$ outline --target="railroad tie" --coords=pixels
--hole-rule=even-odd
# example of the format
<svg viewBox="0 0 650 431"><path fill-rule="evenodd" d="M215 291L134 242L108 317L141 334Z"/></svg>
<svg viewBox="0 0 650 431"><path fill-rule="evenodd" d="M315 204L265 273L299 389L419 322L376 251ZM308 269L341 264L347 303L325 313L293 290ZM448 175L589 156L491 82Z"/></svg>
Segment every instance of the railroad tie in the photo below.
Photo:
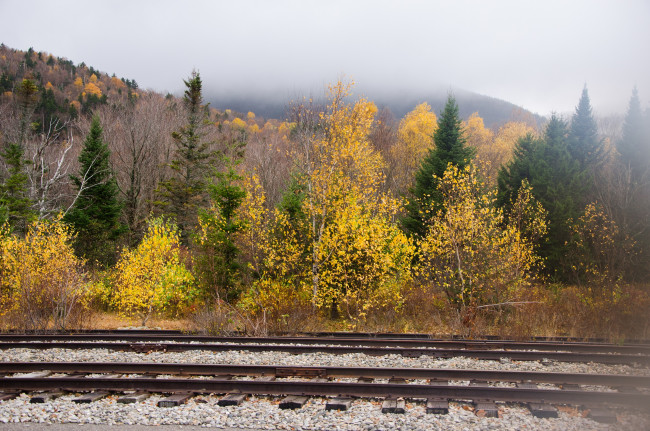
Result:
<svg viewBox="0 0 650 431"><path fill-rule="evenodd" d="M109 395L111 393L107 391L97 391L93 392L90 392L72 400L72 401L76 403L83 404L91 403L95 401L99 400Z"/></svg>
<svg viewBox="0 0 650 431"><path fill-rule="evenodd" d="M589 409L589 413L588 413L587 417L597 422L602 423L612 424L617 422L617 417L614 411L610 409L597 407Z"/></svg>
<svg viewBox="0 0 650 431"><path fill-rule="evenodd" d="M441 415L449 413L449 401L447 398L439 397L431 397L427 399L426 410L427 414L436 414ZM439 380L431 379L429 382L430 385L443 386L447 386L449 381L445 380Z"/></svg>
<svg viewBox="0 0 650 431"><path fill-rule="evenodd" d="M0 401L6 401L14 399L18 397L19 393L16 393L11 392L7 393L0 393Z"/></svg>
<svg viewBox="0 0 650 431"><path fill-rule="evenodd" d="M117 403L122 404L132 404L140 402L148 398L151 394L145 391L137 391L136 393L130 394L125 395L118 398Z"/></svg>
<svg viewBox="0 0 650 431"><path fill-rule="evenodd" d="M382 413L389 413L404 414L406 410L405 407L405 400L402 398L397 398L389 397L383 400L382 407Z"/></svg>
<svg viewBox="0 0 650 431"><path fill-rule="evenodd" d="M478 416L482 416L486 417L497 418L498 416L498 409L494 401L481 399L473 400L475 414ZM479 381L474 381L470 382L470 387L489 387L489 384L487 382Z"/></svg>
<svg viewBox="0 0 650 431"><path fill-rule="evenodd" d="M352 402L352 398L346 397L336 397L331 399L327 402L325 407L326 411L334 410L345 411L350 408Z"/></svg>
<svg viewBox="0 0 650 431"><path fill-rule="evenodd" d="M223 407L228 406L238 406L247 398L248 394L238 393L228 393L217 402L218 405Z"/></svg>
<svg viewBox="0 0 650 431"><path fill-rule="evenodd" d="M179 393L171 395L164 399L158 401L158 407L174 407L179 406L186 403L188 399L195 395L192 393Z"/></svg>
<svg viewBox="0 0 650 431"><path fill-rule="evenodd" d="M48 401L53 400L63 395L65 393L61 391L50 391L48 392L44 392L33 394L30 399L30 403L44 403Z"/></svg>
<svg viewBox="0 0 650 431"><path fill-rule="evenodd" d="M546 403L541 402L537 403L530 402L527 404L528 408L532 415L538 418L557 418L558 416L557 410L553 406ZM523 389L536 389L539 387L537 385L529 382L525 382L521 383L517 383L517 387Z"/></svg>
<svg viewBox="0 0 650 431"><path fill-rule="evenodd" d="M295 396L293 395L285 397L280 403L279 406L280 409L291 409L293 410L302 408L308 401L309 397L305 396Z"/></svg>

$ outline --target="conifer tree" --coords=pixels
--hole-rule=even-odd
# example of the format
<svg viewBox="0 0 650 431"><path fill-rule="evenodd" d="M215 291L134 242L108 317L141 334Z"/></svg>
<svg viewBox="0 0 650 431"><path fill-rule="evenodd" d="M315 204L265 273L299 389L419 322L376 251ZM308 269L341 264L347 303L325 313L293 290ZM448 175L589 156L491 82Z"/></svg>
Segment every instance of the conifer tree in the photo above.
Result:
<svg viewBox="0 0 650 431"><path fill-rule="evenodd" d="M438 127L434 133L434 139L435 147L430 150L423 160L415 178L415 184L411 190L411 195L406 207L407 213L402 220L403 227L408 234L417 236L421 238L426 234L426 222L439 211L443 209L443 196L438 188L438 184L449 164L456 166L461 170L469 164L475 153L474 149L465 145L466 141L463 135L462 123L459 117L459 110L455 98L450 95L439 120Z"/></svg>
<svg viewBox="0 0 650 431"><path fill-rule="evenodd" d="M644 127L643 115L639 98L637 88L635 87L631 96L627 113L624 121L622 137L616 144L619 155L619 159L623 166L630 169L633 180L637 183L646 172L650 166L650 137Z"/></svg>
<svg viewBox="0 0 650 431"><path fill-rule="evenodd" d="M212 155L209 150L210 142L204 141L205 134L204 129L207 124L208 114L202 98L202 83L199 73L194 70L190 79L184 82L187 88L184 94L184 104L187 110L187 121L185 125L171 134L176 146L175 157L170 165L173 172L173 176L159 185L158 192L160 198L157 202L157 206L162 209L165 213L175 219L181 234L181 240L186 246L189 242L190 233L196 228L198 217L198 209L207 206L208 197L206 190L207 178Z"/></svg>
<svg viewBox="0 0 650 431"><path fill-rule="evenodd" d="M93 116L90 130L84 142L84 146L79 157L80 170L78 176L73 176L72 180L78 190L78 194L73 206L66 214L65 221L72 225L78 234L75 244L75 249L78 255L87 259L91 265L98 264L102 266L113 264L116 258L115 243L119 236L125 230L118 222L123 205L118 201L118 187L109 163L110 152L107 145L102 138L103 131L98 116Z"/></svg>
<svg viewBox="0 0 650 431"><path fill-rule="evenodd" d="M568 149L569 130L566 122L554 114L546 127L543 139L536 139L531 136L524 137L518 143L515 149L512 161L500 169L498 177L498 193L497 204L505 209L506 215L510 212L523 180L527 180L531 187L533 195L542 205L547 212L548 222L547 234L538 245L539 254L544 258L548 273L560 279L567 279L569 270L565 265L566 244L570 238L569 222L578 218L585 204L585 172L580 169L579 162L573 159Z"/></svg>
<svg viewBox="0 0 650 431"><path fill-rule="evenodd" d="M605 154L604 141L598 137L598 132L596 123L594 119L586 85L583 89L579 103L572 117L567 145L570 154L579 164L581 169L586 170L591 170L595 168L603 161Z"/></svg>
<svg viewBox="0 0 650 431"><path fill-rule="evenodd" d="M7 220L15 231L21 233L25 233L29 220L35 217L34 213L31 209L32 202L29 197L28 188L28 176L24 168L27 162L24 158L24 150L21 145L14 143L7 143L3 152L0 155L4 161L7 168L7 175L4 181L0 185L0 225Z"/></svg>

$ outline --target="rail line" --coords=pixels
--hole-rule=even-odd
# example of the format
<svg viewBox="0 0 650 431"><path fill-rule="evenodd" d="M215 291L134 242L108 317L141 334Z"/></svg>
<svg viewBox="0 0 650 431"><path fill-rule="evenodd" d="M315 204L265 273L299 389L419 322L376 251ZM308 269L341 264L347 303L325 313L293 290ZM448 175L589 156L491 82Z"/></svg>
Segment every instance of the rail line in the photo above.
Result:
<svg viewBox="0 0 650 431"><path fill-rule="evenodd" d="M465 357L486 360L500 360L504 358L517 361L533 361L548 360L562 362L591 362L615 365L632 365L637 364L643 366L650 366L650 355L632 354L589 353L544 351L510 350L457 349L381 347L279 344L242 344L224 343L220 344L210 343L168 343L88 342L63 341L57 342L29 342L0 342L0 349L51 349L55 348L66 349L103 349L121 351L130 351L142 353L155 352L180 352L198 350L218 352L233 351L266 352L270 351L283 352L294 354L316 353L343 354L363 354L375 356L398 355L409 357L428 356L441 359L446 359L456 357Z"/></svg>
<svg viewBox="0 0 650 431"><path fill-rule="evenodd" d="M85 342L110 341L150 342L201 343L264 344L334 345L341 346L428 348L446 349L515 350L556 351L583 353L641 354L650 355L650 345L620 345L605 343L564 342L534 341L525 342L503 340L499 341L485 340L446 340L416 339L353 337L309 337L305 336L295 337L250 337L236 336L226 337L178 334L150 334L137 332L133 333L57 334L0 334L0 343L20 342L87 341Z"/></svg>
<svg viewBox="0 0 650 431"><path fill-rule="evenodd" d="M134 374L196 376L255 376L339 378L407 379L441 381L465 381L537 383L607 386L618 388L650 388L650 376L638 375L607 374L563 373L520 371L473 370L463 369L338 367L311 367L276 365L249 365L133 362L93 362L81 363L59 362L0 362L0 375L23 373L43 372L77 374Z"/></svg>

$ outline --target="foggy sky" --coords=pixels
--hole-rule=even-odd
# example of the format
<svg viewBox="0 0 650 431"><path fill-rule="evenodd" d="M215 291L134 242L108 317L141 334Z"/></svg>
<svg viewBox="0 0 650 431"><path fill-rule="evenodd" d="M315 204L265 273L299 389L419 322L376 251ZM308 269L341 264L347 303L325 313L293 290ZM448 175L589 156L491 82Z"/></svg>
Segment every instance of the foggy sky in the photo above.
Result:
<svg viewBox="0 0 650 431"><path fill-rule="evenodd" d="M139 87L181 95L184 81L195 68L202 74L205 93L218 95L262 93L291 99L299 94L321 94L325 85L343 76L357 82L356 93L401 92L425 93L444 88L460 88L507 100L539 114L573 111L586 83L596 113L624 113L633 88L636 84L645 108L650 97L650 1L643 0L431 1L340 0L222 1L112 0L107 2L32 0L0 0L0 42L10 47L26 51L29 47L90 65L103 72L138 81Z"/></svg>

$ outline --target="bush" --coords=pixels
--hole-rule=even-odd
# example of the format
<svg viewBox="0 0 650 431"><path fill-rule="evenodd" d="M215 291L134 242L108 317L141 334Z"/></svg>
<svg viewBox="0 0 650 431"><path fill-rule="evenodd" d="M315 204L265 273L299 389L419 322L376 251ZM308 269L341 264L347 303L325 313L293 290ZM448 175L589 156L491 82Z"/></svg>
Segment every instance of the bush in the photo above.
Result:
<svg viewBox="0 0 650 431"><path fill-rule="evenodd" d="M86 297L86 279L83 269L83 261L75 256L72 246L74 236L69 227L63 223L60 216L52 221L35 221L30 225L24 238L10 235L6 224L0 233L0 295L1 315L5 315L15 327L26 330L44 330L50 327L58 329L68 329L72 326L80 326L87 314Z"/></svg>
<svg viewBox="0 0 650 431"><path fill-rule="evenodd" d="M172 317L178 317L190 308L199 296L199 290L196 285L194 277L181 261L179 245L180 237L176 226L157 218L150 221L142 242L133 250L125 249L116 266L112 280L114 289L110 303L123 315L130 317L140 317L143 326L154 313L160 313Z"/></svg>

